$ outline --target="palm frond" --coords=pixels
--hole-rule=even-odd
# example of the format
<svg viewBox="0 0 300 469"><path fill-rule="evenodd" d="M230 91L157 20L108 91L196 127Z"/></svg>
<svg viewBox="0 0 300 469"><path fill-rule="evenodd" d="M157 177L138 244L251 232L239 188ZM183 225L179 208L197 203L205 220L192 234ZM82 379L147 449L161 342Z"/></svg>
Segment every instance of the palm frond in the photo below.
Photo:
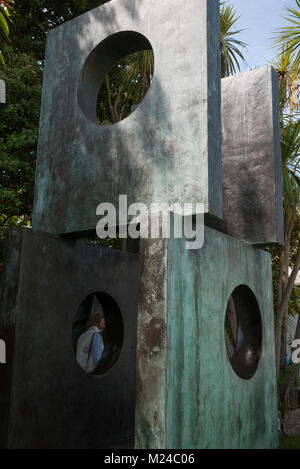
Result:
<svg viewBox="0 0 300 469"><path fill-rule="evenodd" d="M244 30L233 30L234 25L236 24L240 17L236 13L235 8L231 5L227 5L222 1L220 12L221 48L221 68L222 78L234 74L236 70L241 71L240 62L246 62L241 49L247 47L245 43L232 37L242 32Z"/></svg>
<svg viewBox="0 0 300 469"><path fill-rule="evenodd" d="M291 50L286 47L282 47L280 54L276 58L271 64L276 71L278 75L280 107L282 115L286 107L289 109L289 113L290 115L294 113L299 109L299 100L298 96L299 82L299 73L300 69L299 66L295 60L295 54Z"/></svg>
<svg viewBox="0 0 300 469"><path fill-rule="evenodd" d="M294 210L299 206L300 184L300 120L294 121L290 120L286 122L283 121L281 125L281 142L282 164L282 174L283 196L284 207L286 211Z"/></svg>
<svg viewBox="0 0 300 469"><path fill-rule="evenodd" d="M275 46L283 47L283 45L292 53L296 53L295 60L299 67L300 65L300 0L295 0L296 5L295 8L286 8L288 15L284 18L289 24L289 25L278 29L275 33Z"/></svg>
<svg viewBox="0 0 300 469"><path fill-rule="evenodd" d="M9 10L13 8L14 2L13 0L0 0L0 31L7 41L9 41L9 31L8 22L11 21L10 14ZM4 64L4 60L2 54L1 54L0 58L2 63Z"/></svg>

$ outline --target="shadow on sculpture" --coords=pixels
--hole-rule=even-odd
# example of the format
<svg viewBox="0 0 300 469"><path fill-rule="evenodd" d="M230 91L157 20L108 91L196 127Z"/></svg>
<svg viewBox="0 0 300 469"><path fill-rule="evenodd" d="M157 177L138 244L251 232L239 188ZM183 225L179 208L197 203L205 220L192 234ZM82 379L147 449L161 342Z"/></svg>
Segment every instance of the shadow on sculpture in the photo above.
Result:
<svg viewBox="0 0 300 469"><path fill-rule="evenodd" d="M1 293L0 333L7 343L8 365L1 367L0 446L10 448L273 448L277 446L277 409L271 264L269 254L257 248L282 242L279 118L273 69L267 67L224 80L220 85L219 0L174 0L171 4L153 0L116 0L105 4L49 32L47 41L32 230L13 230L7 234ZM204 246L197 250L186 250L185 238L141 239L137 250L134 240L128 240L128 251L120 251L78 239L96 231L98 203L109 202L117 208L120 194L128 194L128 204L141 201L148 206L154 202L203 203L205 212ZM128 53L152 47L155 59L155 72L150 89L140 106L126 119L112 126L99 126L96 116L96 103L101 81L114 63ZM82 372L75 358L76 342L86 327L94 293L98 297L106 321L104 353L95 377ZM229 355L226 335L226 315L228 300L231 296L236 309L236 325ZM256 113L256 98L260 103L260 114Z"/></svg>

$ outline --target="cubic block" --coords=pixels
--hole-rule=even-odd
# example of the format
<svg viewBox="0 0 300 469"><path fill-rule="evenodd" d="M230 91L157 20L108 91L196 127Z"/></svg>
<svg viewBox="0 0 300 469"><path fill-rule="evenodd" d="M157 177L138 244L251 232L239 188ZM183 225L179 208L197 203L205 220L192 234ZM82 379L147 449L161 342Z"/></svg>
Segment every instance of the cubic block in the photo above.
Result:
<svg viewBox="0 0 300 469"><path fill-rule="evenodd" d="M185 250L185 239L153 240L144 240L141 244L142 261L141 268L141 287L138 320L136 414L136 448L275 448L278 442L277 429L277 403L273 314L272 274L271 273L270 254L206 227L204 247L198 250ZM225 342L225 314L228 301L234 290L239 293L235 296L239 326L236 346L232 361L228 358ZM252 307L256 304L260 320Z"/></svg>
<svg viewBox="0 0 300 469"><path fill-rule="evenodd" d="M7 343L7 364L0 366L0 447L13 448L126 448L134 445L135 372L137 308L137 297L139 269L138 256L82 241L66 241L52 235L30 230L13 230L8 234L1 294L1 320L0 335ZM104 368L95 376L88 375L80 367L75 358L76 340L80 324L84 325L90 310L85 308L89 295L99 291L106 322L104 353L100 362L104 363ZM121 342L114 342L121 328ZM119 324L115 317L116 313L120 315Z"/></svg>
<svg viewBox="0 0 300 469"><path fill-rule="evenodd" d="M280 128L277 73L269 66L223 79L222 80L222 121L223 141L222 152L223 174L223 221L219 226L223 231L232 236L250 243L263 246L278 244L283 244L282 168L281 155Z"/></svg>
<svg viewBox="0 0 300 469"><path fill-rule="evenodd" d="M47 42L38 151L33 225L34 229L56 233L64 233L94 230L97 222L96 207L102 202L111 202L117 206L119 194L128 194L128 204L141 201L149 207L151 202L196 202L205 204L205 214L214 217L222 217L221 148L221 99L219 29L219 2L215 0L174 0L167 2L155 0L113 0L49 32ZM140 106L126 119L111 126L99 126L96 116L96 101L100 86L113 65L130 53L152 47L154 54L154 75L149 91Z"/></svg>

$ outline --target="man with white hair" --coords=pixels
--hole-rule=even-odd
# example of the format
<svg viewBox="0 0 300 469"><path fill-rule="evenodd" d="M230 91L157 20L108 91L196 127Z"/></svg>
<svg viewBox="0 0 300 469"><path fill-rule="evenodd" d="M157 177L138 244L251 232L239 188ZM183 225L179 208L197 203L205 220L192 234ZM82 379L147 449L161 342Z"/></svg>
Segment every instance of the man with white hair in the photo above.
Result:
<svg viewBox="0 0 300 469"><path fill-rule="evenodd" d="M94 294L93 299L92 310L87 321L87 330L82 334L80 336L77 343L77 348L76 357L77 361L84 371L90 374L94 371L102 357L104 346L102 336L103 331L105 327L105 321L102 308L96 296Z"/></svg>

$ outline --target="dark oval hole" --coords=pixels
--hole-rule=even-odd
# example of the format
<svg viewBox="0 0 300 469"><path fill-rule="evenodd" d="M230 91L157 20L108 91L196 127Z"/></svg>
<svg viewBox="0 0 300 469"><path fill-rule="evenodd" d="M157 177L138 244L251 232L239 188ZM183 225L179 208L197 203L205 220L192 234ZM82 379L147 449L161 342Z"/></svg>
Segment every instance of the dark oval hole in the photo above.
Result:
<svg viewBox="0 0 300 469"><path fill-rule="evenodd" d="M262 344L262 324L260 310L255 296L251 289L245 285L239 285L232 293L227 305L225 319L225 341L227 353L232 367L236 374L243 379L250 379L256 372L261 354Z"/></svg>
<svg viewBox="0 0 300 469"><path fill-rule="evenodd" d="M94 295L96 296L102 308L105 321L105 328L102 335L104 346L104 350L97 366L91 374L94 375L99 375L104 373L110 369L116 362L119 356L122 347L124 330L122 316L118 305L110 294L103 292L95 292L95 293L88 295L81 303L75 315L72 328L73 348L76 356L78 338L87 330L87 321L91 313Z"/></svg>
<svg viewBox="0 0 300 469"><path fill-rule="evenodd" d="M135 110L145 97L151 84L154 71L154 58L152 46L146 37L136 31L122 31L108 37L97 45L87 58L82 68L79 79L77 93L78 103L85 117L92 122L97 122L101 125L108 125L116 123L126 118Z"/></svg>

